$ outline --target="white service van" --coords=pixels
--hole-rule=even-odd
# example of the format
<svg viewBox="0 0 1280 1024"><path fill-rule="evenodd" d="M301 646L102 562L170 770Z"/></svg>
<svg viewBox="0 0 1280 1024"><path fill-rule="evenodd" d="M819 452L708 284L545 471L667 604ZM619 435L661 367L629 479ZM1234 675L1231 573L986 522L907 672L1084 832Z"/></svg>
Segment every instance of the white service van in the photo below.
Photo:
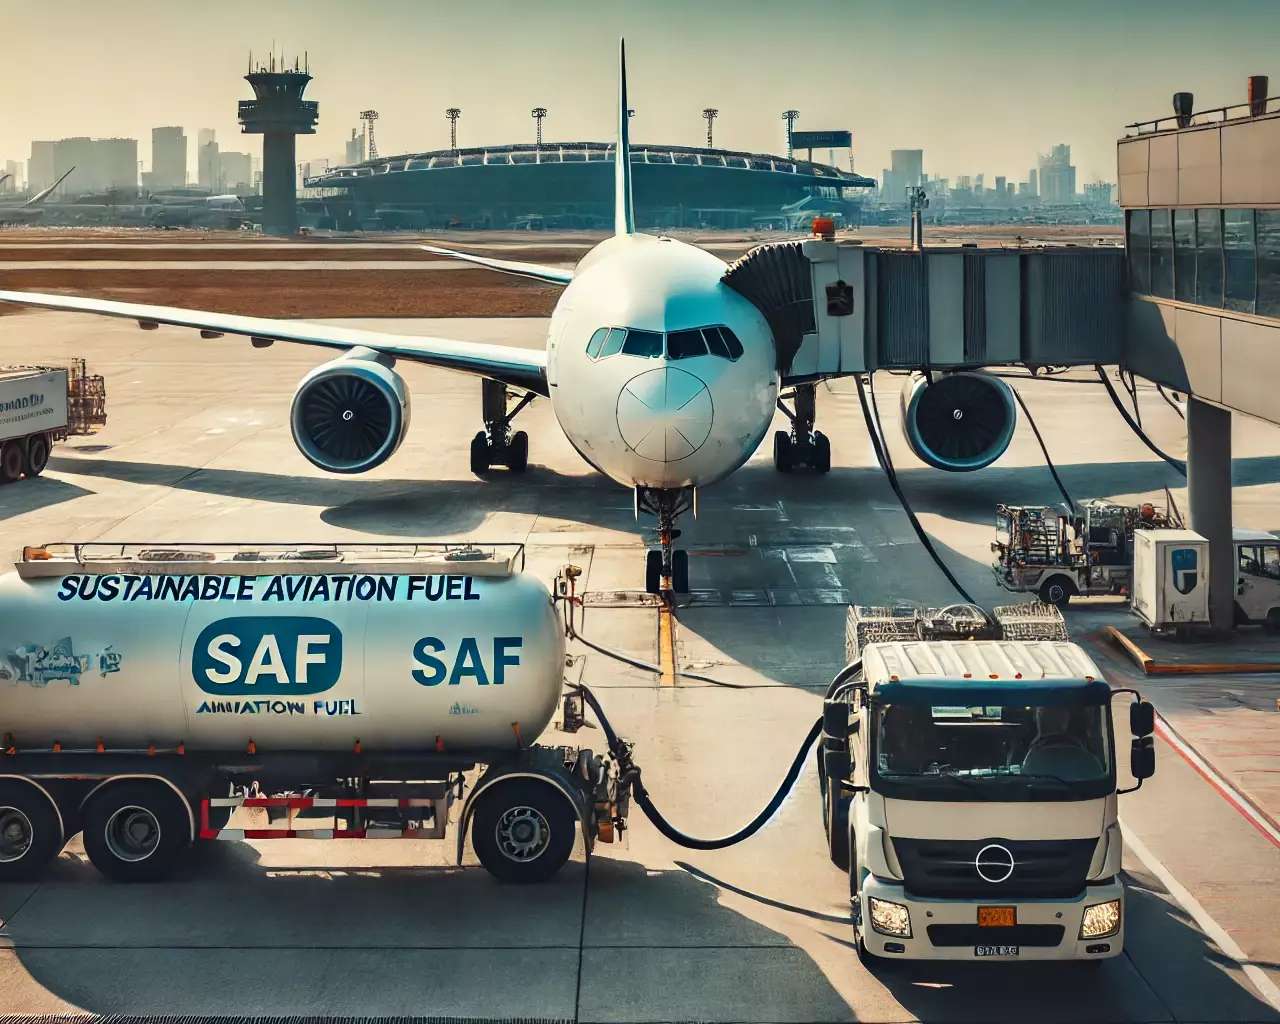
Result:
<svg viewBox="0 0 1280 1024"><path fill-rule="evenodd" d="M977 960L1103 960L1121 954L1124 938L1124 889L1120 880L1122 840L1117 808L1119 793L1112 702L1119 693L1132 694L1128 726L1133 735L1129 767L1138 784L1154 773L1154 709L1133 690L1113 690L1085 652L1073 643L1058 641L899 641L869 644L863 652L861 677L833 687L825 703L820 775L832 861L847 869L860 958Z"/></svg>
<svg viewBox="0 0 1280 1024"><path fill-rule="evenodd" d="M1234 529L1234 538L1238 566L1235 604L1237 624L1260 623L1271 629L1280 629L1280 537L1261 531Z"/></svg>

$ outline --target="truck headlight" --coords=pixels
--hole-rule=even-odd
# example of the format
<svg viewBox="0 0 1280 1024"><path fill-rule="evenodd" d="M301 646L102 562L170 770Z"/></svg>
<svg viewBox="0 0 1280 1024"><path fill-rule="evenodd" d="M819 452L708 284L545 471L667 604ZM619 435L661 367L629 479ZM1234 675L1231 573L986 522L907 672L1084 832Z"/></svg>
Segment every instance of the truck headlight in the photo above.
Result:
<svg viewBox="0 0 1280 1024"><path fill-rule="evenodd" d="M891 936L911 938L911 928L908 907L898 903L869 897L869 913L871 925L876 932Z"/></svg>
<svg viewBox="0 0 1280 1024"><path fill-rule="evenodd" d="M1115 934L1119 929L1121 921L1121 901L1117 899L1087 907L1084 912L1080 935L1082 939L1104 938Z"/></svg>

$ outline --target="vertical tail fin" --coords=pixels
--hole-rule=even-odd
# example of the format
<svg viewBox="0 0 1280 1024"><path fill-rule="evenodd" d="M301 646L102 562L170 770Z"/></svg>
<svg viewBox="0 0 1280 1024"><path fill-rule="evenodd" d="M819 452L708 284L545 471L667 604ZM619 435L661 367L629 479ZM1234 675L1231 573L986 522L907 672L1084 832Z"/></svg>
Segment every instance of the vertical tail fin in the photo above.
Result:
<svg viewBox="0 0 1280 1024"><path fill-rule="evenodd" d="M629 113L626 80L625 57L625 40L620 40L619 61L619 103L617 144L615 152L615 235L633 234L635 230L633 209L629 133Z"/></svg>

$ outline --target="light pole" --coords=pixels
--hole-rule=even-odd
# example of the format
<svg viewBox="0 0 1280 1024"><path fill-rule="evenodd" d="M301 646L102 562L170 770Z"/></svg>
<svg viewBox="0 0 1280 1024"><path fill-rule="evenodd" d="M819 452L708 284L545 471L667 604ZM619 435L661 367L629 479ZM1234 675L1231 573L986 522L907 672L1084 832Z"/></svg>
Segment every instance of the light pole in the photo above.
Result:
<svg viewBox="0 0 1280 1024"><path fill-rule="evenodd" d="M373 160L377 158L377 153L374 135L374 121L378 119L380 114L375 110L365 110L360 113L359 117L366 123L367 155L369 160Z"/></svg>
<svg viewBox="0 0 1280 1024"><path fill-rule="evenodd" d="M707 149L713 148L713 121L718 115L718 109L712 108L707 108L702 111L702 116L707 122Z"/></svg>
<svg viewBox="0 0 1280 1024"><path fill-rule="evenodd" d="M783 112L781 116L786 123L787 155L789 159L793 157L792 136L795 121L799 118L800 112L794 109L790 109Z"/></svg>
<svg viewBox="0 0 1280 1024"><path fill-rule="evenodd" d="M450 147L452 151L457 151L456 136L456 124L462 113L460 108L452 107L447 109L446 116L450 123Z"/></svg>
<svg viewBox="0 0 1280 1024"><path fill-rule="evenodd" d="M536 125L536 144L539 149L542 144L542 121L547 115L547 109L543 107L536 107L531 112L531 116L535 119Z"/></svg>

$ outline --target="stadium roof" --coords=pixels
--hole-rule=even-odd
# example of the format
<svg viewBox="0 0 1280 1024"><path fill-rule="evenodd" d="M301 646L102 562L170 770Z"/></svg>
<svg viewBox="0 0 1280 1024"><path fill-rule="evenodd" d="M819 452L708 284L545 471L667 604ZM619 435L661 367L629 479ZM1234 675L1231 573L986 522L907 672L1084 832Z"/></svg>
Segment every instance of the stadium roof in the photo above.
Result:
<svg viewBox="0 0 1280 1024"><path fill-rule="evenodd" d="M389 174L479 166L594 163L613 161L615 144L599 142L572 142L568 143L518 144L435 151L378 158L354 165L335 167L308 179L306 184L312 187L354 184L353 180ZM826 164L765 154L696 147L633 144L631 149L632 164L697 166L801 176L812 183L841 188L872 188L876 184L873 179Z"/></svg>

